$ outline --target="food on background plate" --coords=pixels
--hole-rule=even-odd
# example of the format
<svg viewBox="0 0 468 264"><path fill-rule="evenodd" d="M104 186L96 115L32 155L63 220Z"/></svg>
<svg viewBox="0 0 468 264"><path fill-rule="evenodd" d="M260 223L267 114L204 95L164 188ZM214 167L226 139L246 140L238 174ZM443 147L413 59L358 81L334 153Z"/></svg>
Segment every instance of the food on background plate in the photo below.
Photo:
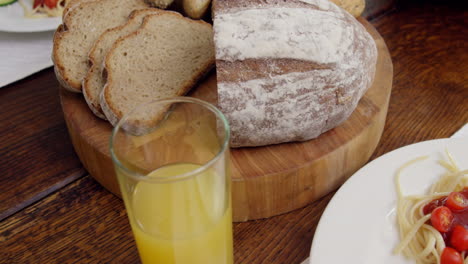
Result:
<svg viewBox="0 0 468 264"><path fill-rule="evenodd" d="M107 74L107 82L101 94L100 101L102 109L110 123L115 126L125 113L148 101L163 98L184 95L194 86L196 82L208 72L214 64L214 50L212 26L204 21L190 19L174 12L166 12L147 16L142 25L137 31L117 41L108 53L105 59L105 70ZM134 120L128 120L124 129L131 133L141 134L154 127L158 119L150 119L146 116L140 116ZM154 117L155 113L147 115ZM165 113L161 112L160 118Z"/></svg>
<svg viewBox="0 0 468 264"><path fill-rule="evenodd" d="M54 64L54 68L58 80L63 87L71 91L77 92L81 92L81 84L89 68L88 61L88 53L94 43L105 30L116 27L126 22L132 11L150 7L142 0L99 0L95 1L85 1L78 3L76 7L69 9L68 13L64 16L63 24L55 31L52 57Z"/></svg>
<svg viewBox="0 0 468 264"><path fill-rule="evenodd" d="M250 146L259 146L294 141L302 141L312 139L344 122L351 114L366 91L372 84L376 68L377 52L376 45L372 37L360 23L351 15L327 0L303 0L285 1L279 0L259 1L241 0L237 1L217 0L214 4L214 23L218 92L218 105L229 121L232 133L231 146L235 147Z"/></svg>
<svg viewBox="0 0 468 264"><path fill-rule="evenodd" d="M24 11L24 16L27 18L39 18L54 17L58 17L62 16L64 9L65 5L67 4L67 0L34 0L31 5L30 1L23 0L19 0L19 4L20 4Z"/></svg>
<svg viewBox="0 0 468 264"><path fill-rule="evenodd" d="M425 157L419 158L409 162L401 167L398 171L396 176L397 198L397 219L401 241L393 251L397 254L402 254L407 257L414 260L419 264L425 263L438 264L459 264L468 263L467 253L468 245L468 170L460 171L451 155L447 151L448 161L443 160L439 163L447 169L447 173L431 186L428 194L404 196L401 191L400 180L401 171Z"/></svg>
<svg viewBox="0 0 468 264"><path fill-rule="evenodd" d="M19 0L0 0L0 7L9 5L14 3L18 1Z"/></svg>
<svg viewBox="0 0 468 264"><path fill-rule="evenodd" d="M150 14L156 14L164 11L154 8L148 8L134 11L131 15L126 23L117 27L107 30L100 36L91 49L88 56L90 67L83 82L83 89L82 89L84 97L88 105L95 115L101 118L106 119L104 114L100 105L100 94L106 82L106 80L103 75L104 65L103 66L104 59L108 52L119 38L126 36L136 31L141 25L145 17Z"/></svg>

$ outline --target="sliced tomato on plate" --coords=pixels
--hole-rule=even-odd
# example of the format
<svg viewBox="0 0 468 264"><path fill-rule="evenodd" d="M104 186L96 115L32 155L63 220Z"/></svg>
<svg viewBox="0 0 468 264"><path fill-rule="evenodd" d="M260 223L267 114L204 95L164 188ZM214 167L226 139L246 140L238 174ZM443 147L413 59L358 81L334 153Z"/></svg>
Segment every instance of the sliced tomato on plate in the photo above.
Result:
<svg viewBox="0 0 468 264"><path fill-rule="evenodd" d="M431 217L431 223L434 228L441 232L447 232L450 230L454 217L452 213L448 207L442 206L440 206L433 210Z"/></svg>
<svg viewBox="0 0 468 264"><path fill-rule="evenodd" d="M33 8L35 8L39 6L42 6L44 4L44 0L34 0L33 4Z"/></svg>
<svg viewBox="0 0 468 264"><path fill-rule="evenodd" d="M59 0L44 0L44 4L48 7L52 9L52 8L56 8Z"/></svg>
<svg viewBox="0 0 468 264"><path fill-rule="evenodd" d="M462 226L457 224L454 228L450 238L450 244L456 249L461 252L464 251L468 250L468 230Z"/></svg>
<svg viewBox="0 0 468 264"><path fill-rule="evenodd" d="M454 249L449 247L446 247L443 251L441 257L441 263L439 264L463 264L463 260L460 253Z"/></svg>
<svg viewBox="0 0 468 264"><path fill-rule="evenodd" d="M453 192L448 195L446 203L446 206L452 210L457 211L465 209L468 207L468 200L462 193L458 192Z"/></svg>
<svg viewBox="0 0 468 264"><path fill-rule="evenodd" d="M48 6L46 7L53 9L51 8L56 8L59 0L34 0L33 7L34 8L35 8L39 6Z"/></svg>

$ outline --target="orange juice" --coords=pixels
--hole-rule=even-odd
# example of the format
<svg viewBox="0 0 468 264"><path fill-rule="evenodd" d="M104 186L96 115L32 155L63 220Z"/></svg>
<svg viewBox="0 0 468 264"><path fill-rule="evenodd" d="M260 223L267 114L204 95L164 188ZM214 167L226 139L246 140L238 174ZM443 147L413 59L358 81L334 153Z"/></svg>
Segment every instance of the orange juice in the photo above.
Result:
<svg viewBox="0 0 468 264"><path fill-rule="evenodd" d="M141 181L136 184L131 196L125 201L133 205L126 208L133 208L128 211L130 222L142 262L146 264L233 264L232 225L231 200L229 196L230 191L224 189L229 187L224 176L220 178L213 169L208 169L203 172L186 179L164 183L154 183L147 181ZM198 169L199 165L184 163L164 166L150 173L147 177L171 177Z"/></svg>

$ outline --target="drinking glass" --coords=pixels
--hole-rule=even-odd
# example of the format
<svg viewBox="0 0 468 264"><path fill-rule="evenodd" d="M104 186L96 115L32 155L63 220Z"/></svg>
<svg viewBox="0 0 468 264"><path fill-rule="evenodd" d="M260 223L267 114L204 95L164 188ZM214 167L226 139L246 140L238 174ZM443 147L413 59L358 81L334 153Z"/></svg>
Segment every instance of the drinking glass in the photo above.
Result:
<svg viewBox="0 0 468 264"><path fill-rule="evenodd" d="M124 116L115 127L111 135L110 150L120 188L141 260L144 264L233 264L231 188L229 165L229 126L223 114L211 104L194 98L182 97L174 98L157 100L141 105Z"/></svg>

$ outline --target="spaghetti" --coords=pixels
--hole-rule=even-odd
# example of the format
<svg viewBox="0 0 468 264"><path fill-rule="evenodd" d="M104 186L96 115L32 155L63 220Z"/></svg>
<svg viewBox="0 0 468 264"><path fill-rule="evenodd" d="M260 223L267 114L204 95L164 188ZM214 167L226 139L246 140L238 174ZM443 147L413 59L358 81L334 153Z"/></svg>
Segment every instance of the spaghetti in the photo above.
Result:
<svg viewBox="0 0 468 264"><path fill-rule="evenodd" d="M430 224L432 213L425 213L424 207L435 200L448 196L452 192L458 192L468 185L468 170L460 171L451 155L447 151L448 161L442 160L438 163L446 168L447 172L435 183L431 187L429 193L425 195L416 195L404 196L401 190L400 179L402 170L428 157L421 157L410 161L405 164L398 170L396 175L397 207L397 219L401 241L394 250L394 254L401 254L411 259L415 260L417 264L436 264L441 263L442 254L447 245L442 234L434 226ZM464 252L463 254L464 264L468 264L468 258L465 259Z"/></svg>

